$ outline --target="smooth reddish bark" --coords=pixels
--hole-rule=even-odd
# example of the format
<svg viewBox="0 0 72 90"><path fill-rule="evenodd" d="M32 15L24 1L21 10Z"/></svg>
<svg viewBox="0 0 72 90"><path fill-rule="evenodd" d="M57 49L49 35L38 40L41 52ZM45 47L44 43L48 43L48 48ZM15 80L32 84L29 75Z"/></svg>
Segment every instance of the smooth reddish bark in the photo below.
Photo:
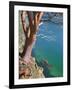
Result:
<svg viewBox="0 0 72 90"><path fill-rule="evenodd" d="M43 14L42 12L35 13L34 18L31 16L31 12L23 12L22 10L21 17L22 25L25 36L26 37L24 49L22 54L23 58L23 60L27 63L31 62L31 55L33 47L36 41L36 34L38 30L38 26L40 21ZM28 15L29 21L29 27L26 27L26 22L25 21L26 17L24 16Z"/></svg>

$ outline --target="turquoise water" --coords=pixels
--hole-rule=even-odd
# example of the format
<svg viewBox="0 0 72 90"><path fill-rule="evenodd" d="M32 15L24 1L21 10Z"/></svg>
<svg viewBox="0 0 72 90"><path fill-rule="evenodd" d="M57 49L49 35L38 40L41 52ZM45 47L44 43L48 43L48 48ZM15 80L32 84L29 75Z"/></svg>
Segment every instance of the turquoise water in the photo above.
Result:
<svg viewBox="0 0 72 90"><path fill-rule="evenodd" d="M51 22L44 22L41 26L40 24L39 31L37 34L37 40L35 46L34 46L32 54L36 59L39 65L44 68L44 75L47 77L62 77L63 75L63 26L58 24L55 24ZM44 60L46 61L47 59L48 64L46 64L45 65Z"/></svg>

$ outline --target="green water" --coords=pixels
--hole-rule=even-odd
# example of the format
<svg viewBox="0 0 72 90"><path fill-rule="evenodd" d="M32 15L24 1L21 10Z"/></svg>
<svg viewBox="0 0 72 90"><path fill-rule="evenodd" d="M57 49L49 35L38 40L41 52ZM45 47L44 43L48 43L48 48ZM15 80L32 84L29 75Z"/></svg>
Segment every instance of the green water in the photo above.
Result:
<svg viewBox="0 0 72 90"><path fill-rule="evenodd" d="M45 22L47 23L43 23L39 28L39 30L36 43L33 49L32 55L35 57L39 65L44 68L44 73L46 77L62 77L63 75L63 27L61 25L55 24L51 22ZM47 59L48 63L49 64L47 65L46 63L45 65L44 61L43 63L44 59L46 61ZM51 65L50 69L49 67L48 65L49 65Z"/></svg>

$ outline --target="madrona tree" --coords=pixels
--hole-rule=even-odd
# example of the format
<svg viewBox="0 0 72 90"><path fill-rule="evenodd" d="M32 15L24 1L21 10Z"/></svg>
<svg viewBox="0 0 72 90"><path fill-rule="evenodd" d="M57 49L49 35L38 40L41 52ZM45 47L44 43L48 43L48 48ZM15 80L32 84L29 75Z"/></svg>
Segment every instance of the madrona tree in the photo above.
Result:
<svg viewBox="0 0 72 90"><path fill-rule="evenodd" d="M31 11L33 12L29 11L21 11L20 16L21 16L22 28L24 32L25 36L25 43L24 47L23 52L21 55L23 59L24 62L28 64L29 63L31 63L31 55L33 47L36 41L36 35L38 31L39 24L43 15L43 12L35 12Z"/></svg>

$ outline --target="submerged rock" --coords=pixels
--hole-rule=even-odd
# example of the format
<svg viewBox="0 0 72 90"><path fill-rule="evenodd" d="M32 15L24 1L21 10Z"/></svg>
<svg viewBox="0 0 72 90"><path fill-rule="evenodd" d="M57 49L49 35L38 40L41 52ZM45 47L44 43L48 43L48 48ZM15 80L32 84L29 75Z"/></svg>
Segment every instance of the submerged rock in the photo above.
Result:
<svg viewBox="0 0 72 90"><path fill-rule="evenodd" d="M43 68L37 65L37 64L34 57L31 58L32 63L25 64L23 60L22 59L21 57L19 60L19 78L22 79L27 79L40 78L45 78L44 74L43 73Z"/></svg>

